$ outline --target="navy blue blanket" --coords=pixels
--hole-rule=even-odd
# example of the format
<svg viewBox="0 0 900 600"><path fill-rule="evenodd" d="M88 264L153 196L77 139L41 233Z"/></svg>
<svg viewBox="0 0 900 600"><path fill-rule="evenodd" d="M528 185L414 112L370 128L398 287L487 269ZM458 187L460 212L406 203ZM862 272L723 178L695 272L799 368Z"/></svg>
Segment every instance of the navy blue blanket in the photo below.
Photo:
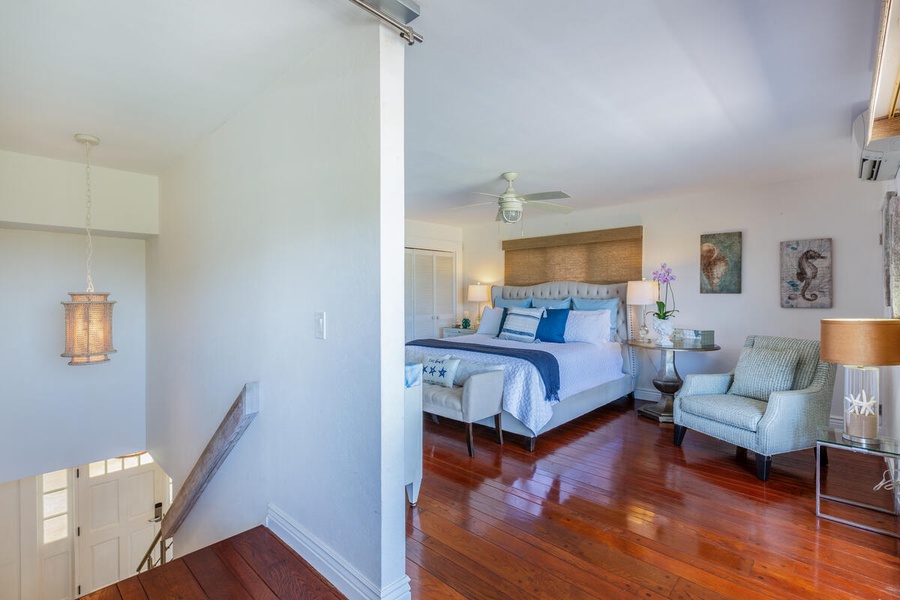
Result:
<svg viewBox="0 0 900 600"><path fill-rule="evenodd" d="M420 346L452 350L461 350L492 354L503 355L528 361L535 367L543 382L546 392L545 400L553 402L559 401L560 376L558 360L554 355L548 352L537 350L490 346L451 341L440 339L421 339L407 342L407 346Z"/></svg>

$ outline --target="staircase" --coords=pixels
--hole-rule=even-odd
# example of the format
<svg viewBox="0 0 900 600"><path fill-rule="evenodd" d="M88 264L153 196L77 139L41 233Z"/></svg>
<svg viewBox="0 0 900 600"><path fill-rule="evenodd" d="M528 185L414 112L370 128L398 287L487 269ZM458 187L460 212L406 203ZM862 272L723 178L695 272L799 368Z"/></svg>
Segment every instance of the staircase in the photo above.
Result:
<svg viewBox="0 0 900 600"><path fill-rule="evenodd" d="M293 600L309 599L336 600L346 598L295 552L264 526L257 527L159 566L82 597L82 600L169 600L176 598L187 600L236 600L240 599Z"/></svg>

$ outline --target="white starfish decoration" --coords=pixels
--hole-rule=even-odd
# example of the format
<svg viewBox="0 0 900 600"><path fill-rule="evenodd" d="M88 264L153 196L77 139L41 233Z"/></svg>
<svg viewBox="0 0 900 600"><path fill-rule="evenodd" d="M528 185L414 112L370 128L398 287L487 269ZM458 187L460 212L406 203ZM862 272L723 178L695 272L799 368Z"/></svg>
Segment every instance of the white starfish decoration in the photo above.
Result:
<svg viewBox="0 0 900 600"><path fill-rule="evenodd" d="M866 415L875 415L876 397L873 396L867 399L865 390L862 390L861 393L855 396L851 394L843 399L849 403L848 412L865 416Z"/></svg>

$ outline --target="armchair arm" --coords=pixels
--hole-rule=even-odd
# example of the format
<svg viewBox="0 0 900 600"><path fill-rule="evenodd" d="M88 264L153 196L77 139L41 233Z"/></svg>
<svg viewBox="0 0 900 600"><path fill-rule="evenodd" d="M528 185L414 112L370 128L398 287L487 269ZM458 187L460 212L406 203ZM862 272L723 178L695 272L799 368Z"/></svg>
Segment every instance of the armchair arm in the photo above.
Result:
<svg viewBox="0 0 900 600"><path fill-rule="evenodd" d="M731 385L733 378L733 373L728 373L724 374L687 374L683 384L676 396L704 395L711 394L725 394Z"/></svg>
<svg viewBox="0 0 900 600"><path fill-rule="evenodd" d="M816 445L817 427L828 425L833 394L836 365L819 361L811 385L804 389L775 392L770 395L766 410L758 425L757 431L759 452L769 455L812 447Z"/></svg>
<svg viewBox="0 0 900 600"><path fill-rule="evenodd" d="M474 422L499 413L502 409L502 399L504 375L504 370L494 370L471 375L463 385L462 410L464 422Z"/></svg>

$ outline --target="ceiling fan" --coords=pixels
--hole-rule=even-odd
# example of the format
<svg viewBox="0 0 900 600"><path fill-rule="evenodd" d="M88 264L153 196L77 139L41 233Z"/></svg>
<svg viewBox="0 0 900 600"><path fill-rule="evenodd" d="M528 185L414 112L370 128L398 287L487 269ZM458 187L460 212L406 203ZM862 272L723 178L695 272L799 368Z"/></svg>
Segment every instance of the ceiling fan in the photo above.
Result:
<svg viewBox="0 0 900 600"><path fill-rule="evenodd" d="M512 224L520 221L526 204L545 210L561 213L569 213L572 209L566 206L545 201L571 197L563 191L551 191L522 195L518 194L513 186L513 182L519 175L515 172L506 172L501 175L508 183L507 190L501 195L479 192L475 194L490 196L498 199L498 210L496 220ZM494 204L490 202L468 206L478 206Z"/></svg>

